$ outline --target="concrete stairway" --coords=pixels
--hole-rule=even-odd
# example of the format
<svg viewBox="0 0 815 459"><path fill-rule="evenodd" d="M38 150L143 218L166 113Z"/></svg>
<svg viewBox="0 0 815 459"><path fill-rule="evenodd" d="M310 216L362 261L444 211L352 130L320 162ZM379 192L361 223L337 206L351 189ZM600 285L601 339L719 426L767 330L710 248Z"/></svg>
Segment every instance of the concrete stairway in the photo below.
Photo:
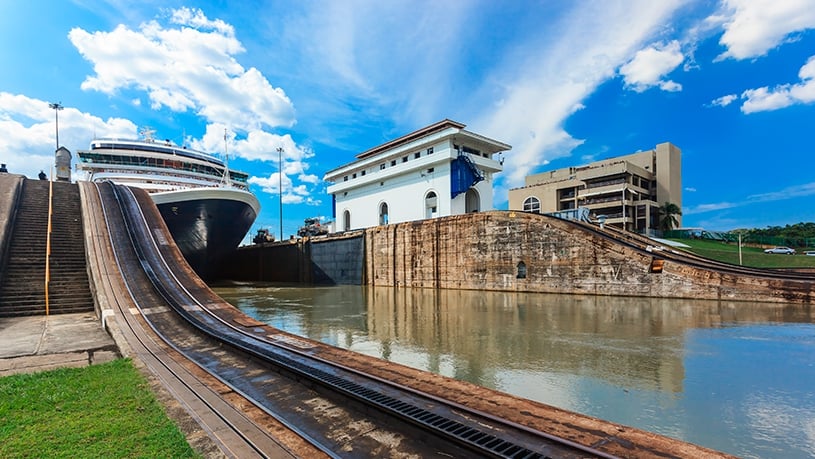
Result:
<svg viewBox="0 0 815 459"><path fill-rule="evenodd" d="M0 317L22 316L46 313L45 294L46 234L47 230L49 181L25 180L11 236L6 267L0 288ZM87 274L79 192L77 184L54 182L49 291L49 313L54 314L92 311L94 307Z"/></svg>

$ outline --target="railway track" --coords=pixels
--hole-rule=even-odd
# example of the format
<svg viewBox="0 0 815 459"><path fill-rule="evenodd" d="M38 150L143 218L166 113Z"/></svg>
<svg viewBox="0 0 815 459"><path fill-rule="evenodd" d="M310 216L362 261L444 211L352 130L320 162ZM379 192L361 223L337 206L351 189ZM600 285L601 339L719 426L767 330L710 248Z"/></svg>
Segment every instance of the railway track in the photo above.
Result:
<svg viewBox="0 0 815 459"><path fill-rule="evenodd" d="M811 282L815 281L815 276L811 273L789 270L756 268L734 265L705 258L686 251L662 247L658 245L652 240L644 236L626 231L610 226L602 228L589 223L563 220L570 224L592 234L648 255L696 268L740 276L747 276L788 281L794 281Z"/></svg>
<svg viewBox="0 0 815 459"><path fill-rule="evenodd" d="M162 222L157 212L149 213L149 196L125 188L102 184L97 186L118 264L134 307L121 302L117 316L125 319L127 330L145 347L147 365L165 381L184 381L170 384L179 392L199 397L187 404L206 404L215 417L222 420L211 428L223 450L235 457L305 457L280 443L263 424L263 416L248 417L235 411L257 410L299 436L324 457L368 457L385 455L422 456L535 458L554 457L615 457L607 452L504 420L488 412L472 409L316 356L308 341L281 334L269 334L268 328L241 315L215 295L189 268L160 229ZM215 390L206 387L197 371L177 362L179 356L195 363L224 386L213 400ZM226 392L252 403L239 409L217 400ZM160 344L144 330L161 337ZM221 436L221 428L230 432Z"/></svg>
<svg viewBox="0 0 815 459"><path fill-rule="evenodd" d="M160 303L145 287L136 271L128 268L127 260L132 258L133 254L128 252L129 245L122 231L111 231L109 245L102 242L116 261L115 266L109 264L103 259L97 264L103 271L102 276L113 281L117 279L122 281L121 285L109 286L108 291L103 293L131 350L161 383L166 390L181 404L215 443L220 451L228 457L242 458L263 457L288 458L298 457L293 450L283 445L266 429L247 417L247 414L225 400L223 394L213 389L212 381L193 366L174 348L150 333L151 327L136 310L145 311L145 305ZM121 212L110 199L111 184L95 184L96 194L89 194L88 198L97 202L103 211L103 217L91 220L97 226L95 234L104 234L108 229L124 228ZM100 249L96 255L104 258Z"/></svg>

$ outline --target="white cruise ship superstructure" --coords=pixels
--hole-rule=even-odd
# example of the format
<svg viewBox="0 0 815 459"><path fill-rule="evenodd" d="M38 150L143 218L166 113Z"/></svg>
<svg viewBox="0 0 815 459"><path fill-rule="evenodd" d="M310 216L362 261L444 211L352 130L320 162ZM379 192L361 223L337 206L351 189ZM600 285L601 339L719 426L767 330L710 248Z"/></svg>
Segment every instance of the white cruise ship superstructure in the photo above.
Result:
<svg viewBox="0 0 815 459"><path fill-rule="evenodd" d="M237 247L257 217L260 207L258 200L248 189L248 174L230 169L222 160L210 154L176 145L169 141L156 141L148 134L143 140L130 140L105 138L92 140L89 150L78 150L77 170L86 171L90 181L105 181L145 189L156 204L179 248L189 263L203 279L213 278L218 261Z"/></svg>

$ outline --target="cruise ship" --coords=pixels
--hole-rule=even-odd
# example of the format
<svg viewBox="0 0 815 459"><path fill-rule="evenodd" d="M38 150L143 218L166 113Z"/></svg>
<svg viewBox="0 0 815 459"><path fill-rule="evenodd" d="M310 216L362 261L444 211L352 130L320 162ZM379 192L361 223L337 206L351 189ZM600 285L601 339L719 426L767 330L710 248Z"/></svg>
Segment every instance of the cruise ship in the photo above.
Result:
<svg viewBox="0 0 815 459"><path fill-rule="evenodd" d="M168 140L158 141L152 138L152 130L141 130L141 140L130 140L107 138L93 139L88 150L78 150L77 170L87 172L89 181L105 181L145 189L155 202L177 245L193 269L205 280L213 279L218 262L237 247L255 221L260 209L259 200L248 190L248 174L230 169L226 163L213 155L174 144Z"/></svg>

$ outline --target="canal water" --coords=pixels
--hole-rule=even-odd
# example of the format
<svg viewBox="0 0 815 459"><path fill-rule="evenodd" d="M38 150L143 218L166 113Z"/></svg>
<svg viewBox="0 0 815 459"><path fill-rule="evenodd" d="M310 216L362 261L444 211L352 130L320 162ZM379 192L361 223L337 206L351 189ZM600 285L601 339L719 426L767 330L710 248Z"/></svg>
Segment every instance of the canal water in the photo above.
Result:
<svg viewBox="0 0 815 459"><path fill-rule="evenodd" d="M815 313L804 306L752 303L539 294L353 286L308 287L267 284L230 284L215 287L216 292L248 315L283 330L335 346L451 377L580 413L655 432L743 457L780 458L815 458Z"/></svg>

